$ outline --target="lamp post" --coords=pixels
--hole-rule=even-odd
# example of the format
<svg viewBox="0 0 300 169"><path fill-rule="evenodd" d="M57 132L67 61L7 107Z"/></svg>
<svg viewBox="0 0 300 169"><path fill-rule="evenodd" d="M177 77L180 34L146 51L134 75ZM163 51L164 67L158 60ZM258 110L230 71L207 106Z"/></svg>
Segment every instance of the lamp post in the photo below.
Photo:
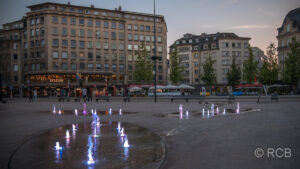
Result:
<svg viewBox="0 0 300 169"><path fill-rule="evenodd" d="M157 102L156 87L156 64L157 60L156 51L156 15L155 11L156 13L155 8L155 0L154 1L154 43L153 56L150 58L153 60L154 64L154 102Z"/></svg>

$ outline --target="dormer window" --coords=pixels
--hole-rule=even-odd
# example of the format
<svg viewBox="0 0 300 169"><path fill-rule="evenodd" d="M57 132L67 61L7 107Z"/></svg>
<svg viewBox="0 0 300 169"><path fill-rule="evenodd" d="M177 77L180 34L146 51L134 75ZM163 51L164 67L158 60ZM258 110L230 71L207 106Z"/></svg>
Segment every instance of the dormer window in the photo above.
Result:
<svg viewBox="0 0 300 169"><path fill-rule="evenodd" d="M193 40L191 39L189 39L189 43L193 43Z"/></svg>
<svg viewBox="0 0 300 169"><path fill-rule="evenodd" d="M177 41L176 40L176 44L179 44L181 42Z"/></svg>
<svg viewBox="0 0 300 169"><path fill-rule="evenodd" d="M182 43L185 44L186 42L186 40L183 40Z"/></svg>
<svg viewBox="0 0 300 169"><path fill-rule="evenodd" d="M286 31L289 32L290 30L290 25L289 23L286 27Z"/></svg>

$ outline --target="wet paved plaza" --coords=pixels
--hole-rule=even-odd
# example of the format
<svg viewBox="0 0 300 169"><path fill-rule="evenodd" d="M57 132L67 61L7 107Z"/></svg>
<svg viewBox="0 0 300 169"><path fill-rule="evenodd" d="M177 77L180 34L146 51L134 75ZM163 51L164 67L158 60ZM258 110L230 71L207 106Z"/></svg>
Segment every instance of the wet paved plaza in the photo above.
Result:
<svg viewBox="0 0 300 169"><path fill-rule="evenodd" d="M200 104L196 102L185 103L175 102L132 102L128 103L116 102L87 103L86 110L91 113L91 109L96 110L100 118L101 125L98 131L97 137L93 137L94 129L92 125L93 117L88 112L86 116L82 115L84 104L80 103L65 102L61 103L44 100L37 103L30 103L17 100L0 106L0 140L0 168L13 168L47 168L84 168L88 169L97 168L168 168L176 169L189 168L246 168L283 168L299 168L300 136L300 105L296 102L286 102L257 104L252 102L239 102L240 112L236 114L237 104L218 103ZM288 148L292 150L290 157L278 157L267 156L267 152L261 157L256 157L254 153L257 148L261 148L266 151L270 148ZM126 154L124 147L124 141L118 134L118 121L124 126L130 145ZM89 143L92 143L94 164L88 165L88 152L91 147ZM63 149L57 152L54 147L57 140ZM72 124L78 124L78 131L73 135ZM66 139L66 129L70 134L69 142ZM178 109L182 103L182 119ZM215 105L213 117L211 110L211 104ZM57 111L53 115L53 104ZM75 115L75 108L78 109L78 116ZM122 116L118 113L122 108ZM205 116L201 117L204 109ZM222 114L225 108L226 114ZM63 112L58 114L59 109Z"/></svg>

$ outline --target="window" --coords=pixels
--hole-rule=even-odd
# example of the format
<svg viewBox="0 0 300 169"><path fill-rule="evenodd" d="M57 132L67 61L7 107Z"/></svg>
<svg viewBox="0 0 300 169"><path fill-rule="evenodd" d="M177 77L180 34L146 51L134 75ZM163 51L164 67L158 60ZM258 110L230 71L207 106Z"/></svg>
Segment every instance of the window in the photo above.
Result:
<svg viewBox="0 0 300 169"><path fill-rule="evenodd" d="M56 16L52 16L52 23L58 23L58 17Z"/></svg>
<svg viewBox="0 0 300 169"><path fill-rule="evenodd" d="M52 34L54 35L58 35L58 28L57 27L53 27L52 30ZM32 34L31 36L33 36Z"/></svg>
<svg viewBox="0 0 300 169"><path fill-rule="evenodd" d="M158 35L157 40L160 44L162 42L162 38L163 37L159 36ZM197 50L196 48L195 50ZM198 49L198 46L197 47Z"/></svg>
<svg viewBox="0 0 300 169"><path fill-rule="evenodd" d="M115 40L116 38L116 32L111 32L111 39Z"/></svg>
<svg viewBox="0 0 300 169"><path fill-rule="evenodd" d="M35 31L35 35L38 36L39 36L40 29L39 31L38 27Z"/></svg>
<svg viewBox="0 0 300 169"><path fill-rule="evenodd" d="M109 45L108 42L104 42L104 49L109 49Z"/></svg>
<svg viewBox="0 0 300 169"><path fill-rule="evenodd" d="M88 52L88 59L93 59L93 53L92 52Z"/></svg>
<svg viewBox="0 0 300 169"><path fill-rule="evenodd" d="M56 51L54 52L53 53L52 57L56 59L57 57L58 59L58 52Z"/></svg>
<svg viewBox="0 0 300 169"><path fill-rule="evenodd" d="M71 59L76 59L77 57L77 56L76 52L71 52Z"/></svg>
<svg viewBox="0 0 300 169"><path fill-rule="evenodd" d="M134 30L138 30L138 25L135 24L134 26Z"/></svg>
<svg viewBox="0 0 300 169"><path fill-rule="evenodd" d="M72 70L76 70L77 66L77 64L75 63L71 63L71 68Z"/></svg>
<svg viewBox="0 0 300 169"><path fill-rule="evenodd" d="M153 35L152 37L152 42L156 41L155 40L155 37Z"/></svg>
<svg viewBox="0 0 300 169"><path fill-rule="evenodd" d="M84 19L79 19L79 23L80 25L84 25Z"/></svg>
<svg viewBox="0 0 300 169"><path fill-rule="evenodd" d="M52 65L54 70L57 70L59 67L57 62L53 62L53 64Z"/></svg>
<svg viewBox="0 0 300 169"><path fill-rule="evenodd" d="M68 40L62 40L62 47L68 47Z"/></svg>
<svg viewBox="0 0 300 169"><path fill-rule="evenodd" d="M144 31L144 25L140 25L140 31Z"/></svg>
<svg viewBox="0 0 300 169"><path fill-rule="evenodd" d="M244 48L248 49L246 48L248 48L248 43L246 41L244 44Z"/></svg>
<svg viewBox="0 0 300 169"><path fill-rule="evenodd" d="M128 70L131 71L133 70L133 65L128 65Z"/></svg>
<svg viewBox="0 0 300 169"><path fill-rule="evenodd" d="M80 63L80 68L81 70L85 69L85 63Z"/></svg>
<svg viewBox="0 0 300 169"><path fill-rule="evenodd" d="M119 32L119 40L124 40L124 33L123 32Z"/></svg>
<svg viewBox="0 0 300 169"><path fill-rule="evenodd" d="M112 22L111 25L112 28L115 29L116 29L116 22Z"/></svg>
<svg viewBox="0 0 300 169"><path fill-rule="evenodd" d="M106 30L104 33L104 38L107 39L109 38L109 34Z"/></svg>
<svg viewBox="0 0 300 169"><path fill-rule="evenodd" d="M162 52L162 47L160 46L158 46L157 49L158 52Z"/></svg>
<svg viewBox="0 0 300 169"><path fill-rule="evenodd" d="M124 45L125 44L121 43L119 45L119 50L124 50Z"/></svg>
<svg viewBox="0 0 300 169"><path fill-rule="evenodd" d="M77 24L76 23L76 18L71 18L70 20L70 24L73 25Z"/></svg>
<svg viewBox="0 0 300 169"><path fill-rule="evenodd" d="M96 38L100 38L100 31L97 30L96 33Z"/></svg>
<svg viewBox="0 0 300 169"><path fill-rule="evenodd" d="M128 34L128 40L132 40L132 34Z"/></svg>
<svg viewBox="0 0 300 169"><path fill-rule="evenodd" d="M62 35L66 36L67 34L67 28L62 28Z"/></svg>
<svg viewBox="0 0 300 169"><path fill-rule="evenodd" d="M27 43L25 41L24 43L24 49L27 49L28 47Z"/></svg>
<svg viewBox="0 0 300 169"><path fill-rule="evenodd" d="M97 43L96 41L96 49L101 49L101 44L99 40Z"/></svg>
<svg viewBox="0 0 300 169"><path fill-rule="evenodd" d="M108 21L104 21L104 28L108 28L109 26L109 25Z"/></svg>
<svg viewBox="0 0 300 169"><path fill-rule="evenodd" d="M138 50L138 45L134 45L134 50L138 51L136 50Z"/></svg>
<svg viewBox="0 0 300 169"><path fill-rule="evenodd" d="M97 20L96 23L96 27L101 27L101 21Z"/></svg>
<svg viewBox="0 0 300 169"><path fill-rule="evenodd" d="M76 40L71 40L71 46L72 48L76 48Z"/></svg>
<svg viewBox="0 0 300 169"><path fill-rule="evenodd" d="M137 34L134 35L134 40L137 41L139 40L139 35Z"/></svg>
<svg viewBox="0 0 300 169"><path fill-rule="evenodd" d="M130 24L127 25L129 31L130 30L132 29L132 25Z"/></svg>
<svg viewBox="0 0 300 169"><path fill-rule="evenodd" d="M89 27L93 26L93 20L90 20L89 18L88 22L88 26L91 26Z"/></svg>
<svg viewBox="0 0 300 169"><path fill-rule="evenodd" d="M100 60L101 58L101 54L102 53L98 52L96 54L96 59Z"/></svg>
<svg viewBox="0 0 300 169"><path fill-rule="evenodd" d="M67 24L67 18L66 17L62 17L62 24Z"/></svg>
<svg viewBox="0 0 300 169"><path fill-rule="evenodd" d="M130 44L128 44L128 50L132 50L132 45Z"/></svg>
<svg viewBox="0 0 300 169"><path fill-rule="evenodd" d="M85 33L83 29L80 29L79 32L79 36L84 37L85 35Z"/></svg>
<svg viewBox="0 0 300 169"><path fill-rule="evenodd" d="M52 42L52 46L57 47L59 46L59 42L58 39L53 39Z"/></svg>
<svg viewBox="0 0 300 169"><path fill-rule="evenodd" d="M119 28L120 30L124 30L124 24L123 23L119 23Z"/></svg>
<svg viewBox="0 0 300 169"><path fill-rule="evenodd" d="M30 19L30 24L33 25L34 25L34 18Z"/></svg>
<svg viewBox="0 0 300 169"><path fill-rule="evenodd" d="M117 54L116 53L112 53L111 56L112 60L117 60Z"/></svg>
<svg viewBox="0 0 300 169"><path fill-rule="evenodd" d="M41 41L41 46L44 47L45 45L45 40L43 38ZM26 46L26 48L27 48L27 47Z"/></svg>
<svg viewBox="0 0 300 169"><path fill-rule="evenodd" d="M104 64L104 68L106 71L109 70L109 65L108 64Z"/></svg>
<svg viewBox="0 0 300 169"><path fill-rule="evenodd" d="M288 23L286 26L286 31L289 32L290 30L290 25Z"/></svg>
<svg viewBox="0 0 300 169"><path fill-rule="evenodd" d="M101 69L101 64L96 64L96 69L99 69L97 70Z"/></svg>
<svg viewBox="0 0 300 169"><path fill-rule="evenodd" d="M88 37L92 37L92 30L88 30L87 33L88 31Z"/></svg>
<svg viewBox="0 0 300 169"><path fill-rule="evenodd" d="M117 49L116 44L117 43L112 42L111 44L111 48L112 50L116 50Z"/></svg>
<svg viewBox="0 0 300 169"><path fill-rule="evenodd" d="M162 27L158 27L158 31L156 32L161 33L162 33Z"/></svg>
<svg viewBox="0 0 300 169"><path fill-rule="evenodd" d="M117 67L116 64L112 64L112 70L115 71L116 71Z"/></svg>
<svg viewBox="0 0 300 169"><path fill-rule="evenodd" d="M122 71L124 71L124 64L120 64L119 66L119 70Z"/></svg>
<svg viewBox="0 0 300 169"><path fill-rule="evenodd" d="M85 41L80 41L79 44L80 49L81 48L85 48Z"/></svg>
<svg viewBox="0 0 300 169"><path fill-rule="evenodd" d="M144 41L144 35L140 35L140 41Z"/></svg>
<svg viewBox="0 0 300 169"><path fill-rule="evenodd" d="M93 48L93 44L92 41L88 41L88 47L89 49Z"/></svg>
<svg viewBox="0 0 300 169"><path fill-rule="evenodd" d="M76 36L76 29L71 29L71 36Z"/></svg>
<svg viewBox="0 0 300 169"><path fill-rule="evenodd" d="M146 31L149 32L150 32L150 26L146 26Z"/></svg>
<svg viewBox="0 0 300 169"><path fill-rule="evenodd" d="M149 42L150 40L150 36L146 36L146 41Z"/></svg>
<svg viewBox="0 0 300 169"><path fill-rule="evenodd" d="M62 52L62 59L67 59L68 57L68 53L66 52Z"/></svg>
<svg viewBox="0 0 300 169"><path fill-rule="evenodd" d="M80 60L81 59L85 59L85 55L84 52L80 52L79 55Z"/></svg>
<svg viewBox="0 0 300 169"><path fill-rule="evenodd" d="M18 66L19 65L15 64L13 65L13 69L15 72L18 71Z"/></svg>

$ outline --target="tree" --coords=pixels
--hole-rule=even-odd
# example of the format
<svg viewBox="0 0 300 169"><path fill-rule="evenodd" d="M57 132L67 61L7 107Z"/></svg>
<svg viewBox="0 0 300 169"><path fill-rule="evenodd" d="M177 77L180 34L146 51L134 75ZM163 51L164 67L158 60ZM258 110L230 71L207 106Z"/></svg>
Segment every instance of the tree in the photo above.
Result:
<svg viewBox="0 0 300 169"><path fill-rule="evenodd" d="M297 83L300 79L300 42L293 38L291 43L289 44L290 48L290 53L289 51L288 56L285 61L285 65L284 80L288 82L293 84L295 91Z"/></svg>
<svg viewBox="0 0 300 169"><path fill-rule="evenodd" d="M243 64L243 80L247 82L248 83L253 83L255 78L257 74L257 71L258 61L255 61L254 58L252 50L250 46L250 45L248 46L249 50L249 56L248 60L245 60Z"/></svg>
<svg viewBox="0 0 300 169"><path fill-rule="evenodd" d="M152 63L149 55L143 43L142 44L139 48L138 53L138 57L136 63L135 61L135 66L134 77L135 81L140 82L144 82L151 83L153 79L153 75L152 72L153 68L153 64Z"/></svg>
<svg viewBox="0 0 300 169"><path fill-rule="evenodd" d="M226 77L227 75L228 85L229 85L233 87L239 84L240 84L241 78L241 70L239 66L235 63L235 58L233 58L230 70L228 71Z"/></svg>
<svg viewBox="0 0 300 169"><path fill-rule="evenodd" d="M259 79L263 84L267 84L269 85L275 83L278 79L278 75L279 69L276 52L276 48L274 44L275 43L270 43L270 44L267 48L267 53L268 59L266 60L264 60L263 65L259 72Z"/></svg>
<svg viewBox="0 0 300 169"><path fill-rule="evenodd" d="M214 70L213 66L216 61L217 60L214 60L209 56L203 65L202 64L203 70L203 74L200 75L202 81L204 81L206 85L211 86L216 82L216 78L215 69Z"/></svg>
<svg viewBox="0 0 300 169"><path fill-rule="evenodd" d="M181 63L181 59L179 58L178 53L177 46L174 51L172 53L170 57L170 80L171 80L173 84L179 84L177 83L181 82L182 78L182 74L183 68L180 64Z"/></svg>

